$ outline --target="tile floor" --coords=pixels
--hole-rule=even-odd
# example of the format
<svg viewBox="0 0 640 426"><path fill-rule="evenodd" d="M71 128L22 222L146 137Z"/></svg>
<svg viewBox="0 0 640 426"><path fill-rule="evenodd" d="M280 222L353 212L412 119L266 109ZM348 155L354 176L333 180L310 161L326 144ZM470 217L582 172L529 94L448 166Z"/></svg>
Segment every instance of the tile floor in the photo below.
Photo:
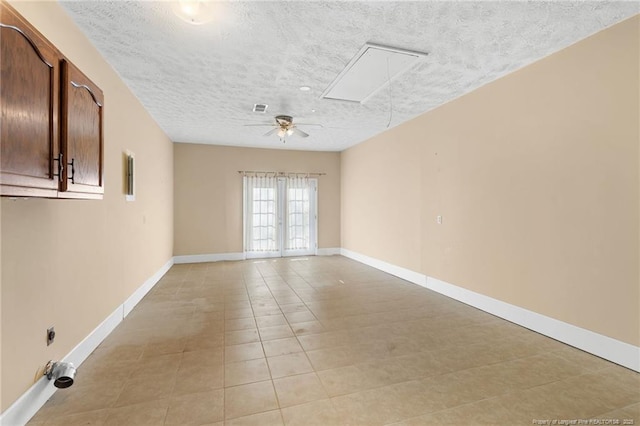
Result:
<svg viewBox="0 0 640 426"><path fill-rule="evenodd" d="M79 368L75 385L67 390L59 390L33 418L29 425L298 425L409 425L456 424L532 425L538 421L603 419L600 424L640 424L640 375L470 307L348 259L334 256L254 261L228 262L174 266L121 324Z"/></svg>

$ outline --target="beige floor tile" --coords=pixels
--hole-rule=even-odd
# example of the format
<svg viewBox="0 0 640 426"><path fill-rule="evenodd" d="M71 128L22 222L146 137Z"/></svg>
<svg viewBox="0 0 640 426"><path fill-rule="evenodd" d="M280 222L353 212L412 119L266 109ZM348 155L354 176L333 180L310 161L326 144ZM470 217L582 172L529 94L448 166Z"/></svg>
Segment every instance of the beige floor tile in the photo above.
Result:
<svg viewBox="0 0 640 426"><path fill-rule="evenodd" d="M299 374L307 373L313 371L312 367L304 352L298 352L291 354L267 358L272 378L277 378Z"/></svg>
<svg viewBox="0 0 640 426"><path fill-rule="evenodd" d="M176 338L162 339L158 341L148 343L145 347L142 357L142 361L161 355L170 354L174 354L183 352L186 344L186 339L187 338L183 337Z"/></svg>
<svg viewBox="0 0 640 426"><path fill-rule="evenodd" d="M396 422L402 419L396 412L390 400L377 398L369 394L364 394L360 392L358 393L331 398L331 401L341 423L347 425L367 425L376 426Z"/></svg>
<svg viewBox="0 0 640 426"><path fill-rule="evenodd" d="M560 349L551 353L553 354L567 360L585 370L593 371L597 371L614 366L611 362L590 354L581 350L565 345Z"/></svg>
<svg viewBox="0 0 640 426"><path fill-rule="evenodd" d="M237 418L229 420L225 422L225 426L282 426L283 422L280 410L275 410L251 415Z"/></svg>
<svg viewBox="0 0 640 426"><path fill-rule="evenodd" d="M294 353L303 351L302 347L301 347L296 338L291 337L289 338L279 339L262 342L264 352L267 357L272 357Z"/></svg>
<svg viewBox="0 0 640 426"><path fill-rule="evenodd" d="M350 347L344 346L334 348L315 350L306 352L315 370L319 371L327 369L337 368L354 364L357 360L353 358L353 353Z"/></svg>
<svg viewBox="0 0 640 426"><path fill-rule="evenodd" d="M171 395L179 395L204 392L224 387L224 369L222 365L218 367L210 367L197 364L191 364L187 367L181 368L176 375L176 381Z"/></svg>
<svg viewBox="0 0 640 426"><path fill-rule="evenodd" d="M104 424L110 426L132 425L149 426L159 425L163 423L166 415L169 403L169 399L165 399L144 403L125 406L108 410L108 415Z"/></svg>
<svg viewBox="0 0 640 426"><path fill-rule="evenodd" d="M509 389L499 375L492 374L495 370L487 368L476 368L446 374L421 380L423 383L436 392L443 395L446 407L452 407L508 393Z"/></svg>
<svg viewBox="0 0 640 426"><path fill-rule="evenodd" d="M277 305L272 307L255 308L253 309L254 315L257 317L272 316L277 316L282 314L282 313L280 309Z"/></svg>
<svg viewBox="0 0 640 426"><path fill-rule="evenodd" d="M259 335L257 329L247 329L245 330L225 332L225 336L224 341L226 346L236 345L246 343L259 342L260 340Z"/></svg>
<svg viewBox="0 0 640 426"><path fill-rule="evenodd" d="M401 418L408 418L444 409L446 406L446 398L423 381L417 380L413 381L404 382L367 391L377 397L390 401L393 405L396 414Z"/></svg>
<svg viewBox="0 0 640 426"><path fill-rule="evenodd" d="M201 393L185 395L171 398L164 425L198 425L220 421L224 419L224 390L220 389L212 391Z"/></svg>
<svg viewBox="0 0 640 426"><path fill-rule="evenodd" d="M493 375L499 376L509 389L525 389L565 379L570 377L577 376L588 371L580 367L578 363L574 364L567 360L549 353L504 362L484 367L480 367L490 370Z"/></svg>
<svg viewBox="0 0 640 426"><path fill-rule="evenodd" d="M224 379L225 383L225 387L257 382L267 380L271 378L269 370L266 360L263 357L262 359L258 359L229 363L225 365L225 374Z"/></svg>
<svg viewBox="0 0 640 426"><path fill-rule="evenodd" d="M560 419L581 418L580 416L564 417L570 410L567 409L566 402L561 395L541 392L539 388L534 388L520 391L516 391L496 398L497 402L509 413L510 423L515 424L524 424L524 421L531 425L533 419Z"/></svg>
<svg viewBox="0 0 640 426"><path fill-rule="evenodd" d="M333 369L318 371L317 374L321 381L328 395L332 397L353 393L371 388L375 386L375 381L362 369L357 366L349 366Z"/></svg>
<svg viewBox="0 0 640 426"><path fill-rule="evenodd" d="M250 343L230 346L225 346L225 357L224 359L225 363L235 362L249 360L253 359L264 358L265 354L263 351L262 344L258 342Z"/></svg>
<svg viewBox="0 0 640 426"><path fill-rule="evenodd" d="M326 349L347 345L350 341L349 334L345 331L330 331L323 333L308 335L298 336L298 339L303 348L307 351Z"/></svg>
<svg viewBox="0 0 640 426"><path fill-rule="evenodd" d="M52 426L70 426L93 425L104 425L109 409L99 409L101 410L89 411L75 414L56 416L50 418L42 422L43 425Z"/></svg>
<svg viewBox="0 0 640 426"><path fill-rule="evenodd" d="M344 418L340 418L329 399L324 399L311 402L282 409L282 415L286 426L323 426L347 424Z"/></svg>
<svg viewBox="0 0 640 426"><path fill-rule="evenodd" d="M224 331L235 331L249 329L256 329L256 323L254 317L249 318L229 319L224 322Z"/></svg>
<svg viewBox="0 0 640 426"><path fill-rule="evenodd" d="M174 353L170 354L160 355L142 359L137 363L137 367L130 377L132 378L141 378L158 375L174 375L182 362L182 353Z"/></svg>
<svg viewBox="0 0 640 426"><path fill-rule="evenodd" d="M485 400L452 408L412 418L393 425L413 426L432 425L498 425L525 424L525 422L520 423L518 422L514 423L512 417L507 410L502 407L496 400ZM533 419L531 419L526 424L532 424Z"/></svg>
<svg viewBox="0 0 640 426"><path fill-rule="evenodd" d="M164 399L170 396L175 384L176 373L164 375L156 375L134 378L126 382L122 391L115 402L114 407L119 407L157 400Z"/></svg>
<svg viewBox="0 0 640 426"><path fill-rule="evenodd" d="M316 317L310 311L306 310L307 311L285 312L285 316L289 324L304 323L312 321L317 321Z"/></svg>
<svg viewBox="0 0 640 426"><path fill-rule="evenodd" d="M128 344L121 344L115 343L104 347L104 342L93 352L91 358L96 359L96 364L104 360L108 360L110 362L134 362L139 361L147 344L140 341L146 337L135 332L134 337L136 343ZM84 364L91 361L88 359Z"/></svg>
<svg viewBox="0 0 640 426"><path fill-rule="evenodd" d="M225 388L225 419L231 419L272 410L279 409L272 381L267 381Z"/></svg>
<svg viewBox="0 0 640 426"><path fill-rule="evenodd" d="M386 358L356 365L367 375L375 386L383 386L392 384L421 378L423 375L419 374L411 365L407 365L404 359L400 358Z"/></svg>
<svg viewBox="0 0 640 426"><path fill-rule="evenodd" d="M315 373L308 373L306 374L296 375L273 380L280 407L282 408L322 399L326 399L328 397L319 379Z"/></svg>
<svg viewBox="0 0 640 426"><path fill-rule="evenodd" d="M251 309L251 305L245 293L244 297L241 295L229 296L225 296L225 312L237 312L246 310ZM233 317L225 316L227 318L231 318ZM253 316L252 314L249 318Z"/></svg>
<svg viewBox="0 0 640 426"><path fill-rule="evenodd" d="M114 362L112 358L108 357L104 357L98 362L93 362L85 361L77 372L76 378L82 385L97 384L101 384L108 380L114 382L123 382L129 379L137 367L137 363L132 361Z"/></svg>
<svg viewBox="0 0 640 426"><path fill-rule="evenodd" d="M67 389L57 391L37 414L33 419L37 421L60 416L64 416L78 413L98 410L111 407L118 398L124 387L124 383L120 382L112 382L88 384L83 384L80 382Z"/></svg>
<svg viewBox="0 0 640 426"><path fill-rule="evenodd" d="M258 327L267 327L281 325L286 325L288 324L285 317L281 313L276 315L261 316L257 316L255 319Z"/></svg>
<svg viewBox="0 0 640 426"><path fill-rule="evenodd" d="M279 303L280 308L282 312L286 315L287 314L299 312L310 312L306 305L303 303Z"/></svg>
<svg viewBox="0 0 640 426"><path fill-rule="evenodd" d="M197 334L189 336L185 338L185 347L184 351L187 352L205 350L213 349L218 348L224 346L224 334L222 333L212 335L208 334Z"/></svg>
<svg viewBox="0 0 640 426"><path fill-rule="evenodd" d="M224 358L224 350L221 346L216 348L187 352L183 352L182 361L180 365L180 369L183 369L191 367L210 367L210 368L222 366Z"/></svg>
<svg viewBox="0 0 640 426"><path fill-rule="evenodd" d="M614 366L598 371L594 374L601 378L608 384L615 384L616 388L623 387L632 391L637 391L640 387L640 373L631 370L626 368L621 368L618 366Z"/></svg>
<svg viewBox="0 0 640 426"><path fill-rule="evenodd" d="M637 424L640 420L640 403L636 403L628 406L611 411L595 416L595 418L601 419L605 419L618 420L620 425L631 424Z"/></svg>
<svg viewBox="0 0 640 426"><path fill-rule="evenodd" d="M564 401L564 408L571 414L583 417L592 417L602 413L625 407L637 401L640 396L640 386L635 388L628 387L622 382L618 381L611 377L596 373L589 373L531 389L536 393L556 395L559 401Z"/></svg>
<svg viewBox="0 0 640 426"><path fill-rule="evenodd" d="M232 319L253 318L253 312L251 308L247 306L247 308L231 310L225 310L225 319L230 320L228 319Z"/></svg>
<svg viewBox="0 0 640 426"><path fill-rule="evenodd" d="M278 325L276 326L271 326L259 328L260 337L262 341L266 341L284 338L290 337L294 336L293 332L288 325Z"/></svg>
<svg viewBox="0 0 640 426"><path fill-rule="evenodd" d="M316 334L324 332L325 330L321 323L316 320L313 321L294 323L291 325L295 335L299 336L303 335Z"/></svg>

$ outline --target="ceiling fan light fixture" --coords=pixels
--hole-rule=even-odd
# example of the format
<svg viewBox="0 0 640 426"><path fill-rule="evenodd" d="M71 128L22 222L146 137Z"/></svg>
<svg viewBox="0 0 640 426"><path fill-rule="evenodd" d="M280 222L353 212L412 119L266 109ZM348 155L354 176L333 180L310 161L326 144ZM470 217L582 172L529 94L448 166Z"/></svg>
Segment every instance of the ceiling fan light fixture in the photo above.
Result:
<svg viewBox="0 0 640 426"><path fill-rule="evenodd" d="M212 1L204 0L178 0L173 3L172 9L175 15L186 22L195 25L201 25L212 21L214 17L214 9L213 11L214 4Z"/></svg>
<svg viewBox="0 0 640 426"><path fill-rule="evenodd" d="M286 133L289 137L290 136L294 133L293 128L292 130L291 128L287 130Z"/></svg>
<svg viewBox="0 0 640 426"><path fill-rule="evenodd" d="M286 135L286 131L284 129L280 129L277 134L278 134L279 137L282 138Z"/></svg>

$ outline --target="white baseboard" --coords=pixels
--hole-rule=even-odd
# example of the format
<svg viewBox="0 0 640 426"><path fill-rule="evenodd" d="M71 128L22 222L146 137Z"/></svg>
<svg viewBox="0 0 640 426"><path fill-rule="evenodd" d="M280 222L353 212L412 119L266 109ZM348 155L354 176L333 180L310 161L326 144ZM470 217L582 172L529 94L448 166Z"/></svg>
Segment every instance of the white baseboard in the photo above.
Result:
<svg viewBox="0 0 640 426"><path fill-rule="evenodd" d="M174 264L174 260L173 258L168 261L151 277L144 282L122 305L123 310L122 317L125 318L148 292L149 292Z"/></svg>
<svg viewBox="0 0 640 426"><path fill-rule="evenodd" d="M211 254L191 254L183 256L173 256L173 263L177 265L185 263L195 263L214 262L238 260L243 260L247 259L244 253L215 253ZM332 256L341 253L341 248L319 248L316 254L319 256ZM266 254L263 256L255 256L251 258L258 259L262 257L271 257L271 254Z"/></svg>
<svg viewBox="0 0 640 426"><path fill-rule="evenodd" d="M640 372L640 348L632 345L561 321L466 289L456 286L428 276L425 287L432 290L537 332L628 368Z"/></svg>
<svg viewBox="0 0 640 426"><path fill-rule="evenodd" d="M341 253L341 249L339 248L318 248L317 251L317 255L322 256L340 255Z"/></svg>
<svg viewBox="0 0 640 426"><path fill-rule="evenodd" d="M122 304L117 308L61 360L65 362L71 362L78 368L86 359L117 326L135 306L173 265L173 259L170 259L162 268L151 277ZM57 390L50 381L43 376L7 409L0 414L0 425L13 426L25 425Z"/></svg>
<svg viewBox="0 0 640 426"><path fill-rule="evenodd" d="M204 263L208 262L229 261L233 261L246 260L247 258L244 253L235 253L230 253L203 254L195 255L187 255L173 256L174 264ZM317 251L317 255L322 256L337 255L341 254L341 248L319 248ZM272 254L266 254L262 256L258 255L258 256L255 255L250 258L261 258L272 257Z"/></svg>
<svg viewBox="0 0 640 426"><path fill-rule="evenodd" d="M343 248L339 251L343 256L347 257L390 274L421 286L426 286L426 275L401 267L355 252Z"/></svg>
<svg viewBox="0 0 640 426"><path fill-rule="evenodd" d="M207 262L232 261L245 260L245 256L244 253L219 253L215 254L186 255L174 256L173 260L174 264L202 263Z"/></svg>
<svg viewBox="0 0 640 426"><path fill-rule="evenodd" d="M635 371L640 372L640 347L635 346L573 325L469 290L425 275L420 273L396 266L374 258L345 249L341 249L342 255L396 276L434 291L519 325Z"/></svg>

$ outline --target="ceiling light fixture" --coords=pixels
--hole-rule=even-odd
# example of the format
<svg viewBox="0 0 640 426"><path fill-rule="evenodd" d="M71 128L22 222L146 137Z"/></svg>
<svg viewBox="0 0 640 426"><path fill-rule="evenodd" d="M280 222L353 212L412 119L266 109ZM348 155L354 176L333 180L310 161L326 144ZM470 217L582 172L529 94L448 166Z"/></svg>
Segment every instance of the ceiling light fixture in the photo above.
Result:
<svg viewBox="0 0 640 426"><path fill-rule="evenodd" d="M207 23L213 20L214 16L213 10L214 2L206 0L178 0L172 4L173 11L178 17L187 22L194 25L199 25Z"/></svg>

